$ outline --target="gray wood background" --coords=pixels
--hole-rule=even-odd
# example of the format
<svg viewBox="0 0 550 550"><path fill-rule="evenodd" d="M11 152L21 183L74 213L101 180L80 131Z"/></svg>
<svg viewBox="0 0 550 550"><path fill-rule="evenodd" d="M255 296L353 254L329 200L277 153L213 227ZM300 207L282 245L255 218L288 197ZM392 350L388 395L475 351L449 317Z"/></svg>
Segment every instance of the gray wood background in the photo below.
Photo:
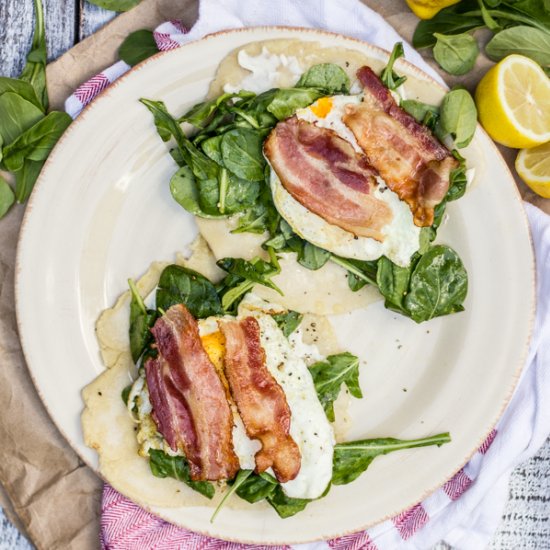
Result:
<svg viewBox="0 0 550 550"><path fill-rule="evenodd" d="M490 547L493 550L501 549L505 550L528 549L539 550L550 549L550 439L536 456L520 466L513 472L510 483L509 498L501 524ZM44 0L46 15L46 30L49 59L53 60L70 48L76 43L94 32L116 15L82 0ZM22 69L32 39L33 21L32 0L0 0L0 75L16 77ZM27 550L33 548L10 523L0 509L0 550Z"/></svg>

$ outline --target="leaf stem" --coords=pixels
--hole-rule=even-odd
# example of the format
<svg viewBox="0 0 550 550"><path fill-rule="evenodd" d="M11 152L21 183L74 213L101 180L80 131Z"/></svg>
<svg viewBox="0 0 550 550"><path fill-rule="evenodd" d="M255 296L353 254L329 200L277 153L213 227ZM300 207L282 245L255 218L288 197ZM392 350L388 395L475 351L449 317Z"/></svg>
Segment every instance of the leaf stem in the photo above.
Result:
<svg viewBox="0 0 550 550"><path fill-rule="evenodd" d="M334 255L330 256L329 260L338 265L342 267L357 277L374 286L378 286L376 281L367 276L364 272L349 262L344 259Z"/></svg>
<svg viewBox="0 0 550 550"><path fill-rule="evenodd" d="M446 432L429 437L411 440L390 439L390 438L377 440L377 439L357 441L346 443L342 443L335 445L335 450L364 450L377 455L382 451L386 453L396 450L435 445L439 446L451 441L450 433ZM377 445L375 441L381 441Z"/></svg>
<svg viewBox="0 0 550 550"><path fill-rule="evenodd" d="M238 489L247 478L252 474L253 470L240 470L236 477L232 486L226 493L216 508L213 514L210 519L210 523L213 523L216 517L225 504L228 500Z"/></svg>

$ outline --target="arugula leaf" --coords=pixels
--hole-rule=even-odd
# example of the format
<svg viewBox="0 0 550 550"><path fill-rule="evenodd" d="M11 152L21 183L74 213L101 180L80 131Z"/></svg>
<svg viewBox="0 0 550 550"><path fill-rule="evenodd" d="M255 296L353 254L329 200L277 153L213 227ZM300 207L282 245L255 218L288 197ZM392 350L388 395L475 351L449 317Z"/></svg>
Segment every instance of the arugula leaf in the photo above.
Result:
<svg viewBox="0 0 550 550"><path fill-rule="evenodd" d="M21 80L31 84L40 100L44 112L48 107L48 96L46 84L46 73L47 55L45 33L44 16L42 0L34 0L35 22L35 26L31 49L27 56L27 62L19 78Z"/></svg>
<svg viewBox="0 0 550 550"><path fill-rule="evenodd" d="M156 296L157 309L168 310L172 305L183 303L195 318L204 318L213 315L219 315L223 313L219 297L214 286L209 280L202 275L190 269L177 265L169 265L163 271L159 280Z"/></svg>
<svg viewBox="0 0 550 550"><path fill-rule="evenodd" d="M3 163L9 171L17 171L22 169L25 159L35 161L44 161L68 126L72 123L72 119L67 113L55 111L52 111L23 133L3 149Z"/></svg>
<svg viewBox="0 0 550 550"><path fill-rule="evenodd" d="M250 475L237 489L237 495L244 500L250 503L255 503L273 495L278 485L278 481L274 477L264 471L263 473Z"/></svg>
<svg viewBox="0 0 550 550"><path fill-rule="evenodd" d="M210 523L213 523L216 517L225 504L228 500L250 476L253 472L253 470L240 470L234 480L230 488L226 493L216 508L210 519Z"/></svg>
<svg viewBox="0 0 550 550"><path fill-rule="evenodd" d="M510 54L518 54L526 56L532 59L538 63L543 67L550 67L550 29L547 33L539 29L523 25L506 29L494 35L485 48L486 55L496 62Z"/></svg>
<svg viewBox="0 0 550 550"><path fill-rule="evenodd" d="M154 476L161 478L171 477L179 481L183 482L191 488L209 499L213 498L215 492L215 488L213 484L207 481L192 481L188 463L185 457L181 456L171 456L160 450L149 449L149 463L151 471Z"/></svg>
<svg viewBox="0 0 550 550"><path fill-rule="evenodd" d="M463 302L467 294L468 280L467 273L459 257L454 250L444 245L434 245L418 261L411 276L409 290L403 302L404 307L412 319L418 323L443 315L464 310Z"/></svg>
<svg viewBox="0 0 550 550"><path fill-rule="evenodd" d="M467 146L473 138L477 125L477 110L473 98L466 89L454 89L446 94L443 100L440 110L440 120L443 131L453 137L456 148L462 148Z"/></svg>
<svg viewBox="0 0 550 550"><path fill-rule="evenodd" d="M306 107L324 95L322 92L314 88L282 88L276 90L272 100L267 107L267 110L279 120L283 120L288 118L293 115L298 109Z"/></svg>
<svg viewBox="0 0 550 550"><path fill-rule="evenodd" d="M131 9L139 4L141 0L87 0L91 3L110 11L122 12L127 11Z"/></svg>
<svg viewBox="0 0 550 550"><path fill-rule="evenodd" d="M292 498L287 496L282 489L281 485L277 485L273 493L267 497L267 501L275 510L280 517L284 519L292 516L304 510L308 503L311 502L311 499Z"/></svg>
<svg viewBox="0 0 550 550"><path fill-rule="evenodd" d="M0 219L9 211L15 200L15 196L13 191L11 187L5 179L0 175Z"/></svg>
<svg viewBox="0 0 550 550"><path fill-rule="evenodd" d="M453 75L463 75L470 71L474 66L479 53L479 48L474 37L467 33L456 35L446 35L438 33L433 33L437 41L433 49L434 57L442 69Z"/></svg>
<svg viewBox="0 0 550 550"><path fill-rule="evenodd" d="M303 318L303 314L297 312L292 310L290 310L284 313L275 314L271 315L276 322L278 326L282 331L285 337L289 337L297 328L300 324Z"/></svg>
<svg viewBox="0 0 550 550"><path fill-rule="evenodd" d="M263 138L258 131L252 129L241 128L231 130L223 134L220 145L221 154L223 161L223 165L239 178L251 181L262 181L264 178L264 170L266 163L262 152Z"/></svg>
<svg viewBox="0 0 550 550"><path fill-rule="evenodd" d="M313 66L301 76L295 86L298 88L317 88L323 91L326 95L345 94L349 94L350 84L349 78L343 69L337 65L329 63L318 64Z"/></svg>
<svg viewBox="0 0 550 550"><path fill-rule="evenodd" d="M158 317L158 313L154 310L148 310L145 305L135 284L132 279L128 279L128 283L131 292L129 336L132 359L136 363L153 339L150 329L154 324Z"/></svg>
<svg viewBox="0 0 550 550"><path fill-rule="evenodd" d="M319 400L323 406L327 417L329 421L334 422L335 418L333 404L340 392L342 383L345 383L351 395L357 398L362 398L362 392L359 385L359 358L348 352L342 353L328 356L326 361L318 362L312 365L309 369L313 379Z"/></svg>
<svg viewBox="0 0 550 550"><path fill-rule="evenodd" d="M384 455L395 451L419 447L435 445L440 446L451 441L449 433L442 433L430 437L412 440L403 440L392 438L382 438L361 440L337 444L334 448L332 484L337 485L343 485L353 481L366 470L377 456Z"/></svg>
<svg viewBox="0 0 550 550"><path fill-rule="evenodd" d="M393 71L393 67L397 59L404 56L403 42L398 42L394 45L387 64L380 75L380 79L388 89L395 90L405 82L407 78L406 76L399 76Z"/></svg>
<svg viewBox="0 0 550 550"><path fill-rule="evenodd" d="M122 43L118 51L119 58L128 64L134 66L159 52L157 45L154 38L153 32L147 29L141 29L129 34Z"/></svg>

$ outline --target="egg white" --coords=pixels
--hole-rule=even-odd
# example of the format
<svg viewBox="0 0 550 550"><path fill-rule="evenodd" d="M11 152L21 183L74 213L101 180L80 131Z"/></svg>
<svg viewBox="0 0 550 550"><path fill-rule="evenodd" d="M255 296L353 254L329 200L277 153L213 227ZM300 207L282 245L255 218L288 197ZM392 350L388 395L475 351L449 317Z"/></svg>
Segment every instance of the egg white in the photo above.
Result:
<svg viewBox="0 0 550 550"><path fill-rule="evenodd" d="M392 221L382 228L383 241L356 235L328 222L299 203L284 187L272 168L270 182L274 203L279 212L297 234L309 242L342 257L360 260L375 260L384 255L400 266L408 266L412 255L419 249L420 228L414 224L412 213L408 205L389 189L381 178L377 177L378 184L372 195L378 199L386 203L392 211ZM306 108L298 110L296 114L297 118L313 123L320 127L331 129L353 146L356 151L362 152L352 133L342 121L345 105L352 103L359 103L362 99L361 95L348 96L340 95L332 97L332 107L325 117L320 117L314 112L317 102Z"/></svg>

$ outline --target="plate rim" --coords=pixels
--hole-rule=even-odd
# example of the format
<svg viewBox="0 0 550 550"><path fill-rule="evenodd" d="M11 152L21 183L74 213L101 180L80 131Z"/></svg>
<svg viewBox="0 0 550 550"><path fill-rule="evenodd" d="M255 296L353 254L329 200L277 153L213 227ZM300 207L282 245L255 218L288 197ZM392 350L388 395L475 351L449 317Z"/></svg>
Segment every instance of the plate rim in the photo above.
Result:
<svg viewBox="0 0 550 550"><path fill-rule="evenodd" d="M532 305L528 325L528 335L521 352L521 358L510 380L509 392L500 404L500 409L491 421L489 429L477 443L475 447L460 461L462 465L442 481L426 489L419 499L395 511L352 530L344 531L328 536L319 536L306 541L298 539L268 542L264 541L259 542L266 545L297 544L326 540L364 531L392 518L424 500L440 488L462 469L488 438L502 417L516 390L529 352L533 334L537 308L536 291L537 277L533 238L521 195L512 172L494 142L478 122L476 131L482 133L496 153L500 164L511 180L514 198L518 203L522 222L528 234L530 257L530 289L529 298ZM133 75L148 65L165 56L173 55L185 48L228 34L240 34L283 31L296 34L296 39L304 39L304 35L334 38L354 42L362 47L389 57L390 51L361 39L322 29L282 25L259 25L226 29L214 32L181 45L177 48L159 52L131 68L106 88L85 106L56 144L45 163L34 188L43 185L49 165L54 162L65 141L69 139L78 122L82 122L98 103L108 98L111 92ZM22 300L20 286L21 262L28 219L32 216L33 207L36 200L36 193L32 193L29 199L22 219L17 243L14 276L16 322L19 338L27 369L35 389L49 417L68 445L77 455L102 481L109 484L100 471L81 455L79 450L53 416L35 375L35 370L27 359L29 343L23 335L22 310ZM449 88L409 60L400 57L398 62L423 79L445 91ZM222 540L247 544L259 544L258 540L233 537L224 535ZM180 523L175 524L206 537L220 538L220 536ZM146 504L137 505L170 523L154 506ZM277 39L276 37L251 39L251 41Z"/></svg>

